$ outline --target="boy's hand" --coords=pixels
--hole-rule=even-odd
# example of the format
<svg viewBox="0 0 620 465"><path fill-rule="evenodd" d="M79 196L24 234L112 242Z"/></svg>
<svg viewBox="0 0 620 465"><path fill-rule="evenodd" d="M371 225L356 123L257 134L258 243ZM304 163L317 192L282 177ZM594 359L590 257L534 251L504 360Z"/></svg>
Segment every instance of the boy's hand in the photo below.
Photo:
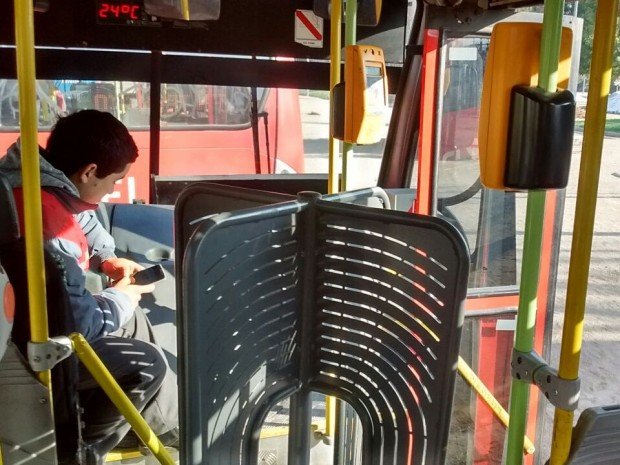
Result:
<svg viewBox="0 0 620 465"><path fill-rule="evenodd" d="M123 258L114 257L104 261L101 265L101 271L113 281L118 281L126 277L130 277L138 271L144 270L144 267L133 261Z"/></svg>
<svg viewBox="0 0 620 465"><path fill-rule="evenodd" d="M134 307L138 306L139 301L141 300L142 294L149 293L153 292L155 288L155 284L143 285L139 285L131 284L131 277L124 277L113 284L112 287L128 295L132 301Z"/></svg>

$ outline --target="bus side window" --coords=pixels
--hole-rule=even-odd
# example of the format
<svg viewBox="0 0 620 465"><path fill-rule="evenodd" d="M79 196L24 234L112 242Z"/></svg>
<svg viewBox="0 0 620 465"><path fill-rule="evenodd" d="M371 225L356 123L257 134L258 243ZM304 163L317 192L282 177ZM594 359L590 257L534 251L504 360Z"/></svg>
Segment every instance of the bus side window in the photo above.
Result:
<svg viewBox="0 0 620 465"><path fill-rule="evenodd" d="M19 125L19 112L17 96L17 81L11 80L0 80L0 126L9 127Z"/></svg>
<svg viewBox="0 0 620 465"><path fill-rule="evenodd" d="M77 83L71 85L70 90L70 96L71 108L70 113L78 110L88 109L92 108L92 96L90 86L89 84Z"/></svg>
<svg viewBox="0 0 620 465"><path fill-rule="evenodd" d="M107 83L98 83L93 85L94 89L93 94L93 106L96 110L108 112L117 117L117 103L114 85Z"/></svg>

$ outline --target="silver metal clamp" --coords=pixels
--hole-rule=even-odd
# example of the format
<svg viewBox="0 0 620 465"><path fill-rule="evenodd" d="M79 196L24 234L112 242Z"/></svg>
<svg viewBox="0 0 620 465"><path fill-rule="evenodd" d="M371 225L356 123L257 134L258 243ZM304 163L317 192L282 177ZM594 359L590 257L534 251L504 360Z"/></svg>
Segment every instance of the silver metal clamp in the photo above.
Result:
<svg viewBox="0 0 620 465"><path fill-rule="evenodd" d="M511 373L513 378L526 382L530 384L535 384L549 401L553 405L558 408L568 411L572 411L577 408L580 394L580 379L568 380L559 377L556 369L549 366L544 359L534 351L527 353L514 350L511 363Z"/></svg>
<svg viewBox="0 0 620 465"><path fill-rule="evenodd" d="M28 356L28 360L31 368L36 372L46 371L52 368L57 364L71 355L73 348L71 340L65 336L51 338L46 342L38 343L32 342L28 342L27 348Z"/></svg>

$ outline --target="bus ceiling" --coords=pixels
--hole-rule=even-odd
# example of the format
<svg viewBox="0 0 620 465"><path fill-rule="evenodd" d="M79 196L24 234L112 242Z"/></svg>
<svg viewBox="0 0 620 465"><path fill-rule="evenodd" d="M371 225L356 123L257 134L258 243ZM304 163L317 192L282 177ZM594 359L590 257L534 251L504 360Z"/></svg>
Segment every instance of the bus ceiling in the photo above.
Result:
<svg viewBox="0 0 620 465"><path fill-rule="evenodd" d="M435 6L453 8L461 8L474 7L480 10L495 9L503 9L508 8L512 9L544 3L542 0L424 0L427 4Z"/></svg>
<svg viewBox="0 0 620 465"><path fill-rule="evenodd" d="M217 21L193 21L163 20L148 14L146 8L156 0L127 0L123 2L103 0L49 0L49 9L35 16L36 44L42 46L143 50L157 50L186 53L205 53L223 55L238 55L264 57L283 57L305 59L328 59L330 50L329 21L322 20L322 32L317 25L316 40L308 45L295 40L295 20L297 10L312 12L315 0L300 0L293 2L283 2L279 0L241 0L223 3ZM382 48L386 53L386 61L390 63L400 63L404 62L405 34L409 0L392 0L383 3L380 22L376 27L358 26L358 43L368 43ZM12 2L8 2L0 19L0 45L14 45ZM112 4L121 6L117 9L111 10Z"/></svg>
<svg viewBox="0 0 620 465"><path fill-rule="evenodd" d="M314 0L283 2L279 0L242 0L222 3L218 21L174 21L155 18L145 13L145 0L126 0L124 10L118 1L96 0L49 0L47 11L35 15L37 54L37 76L43 79L94 79L150 81L150 54L136 52L163 51L160 81L177 83L325 89L329 89L329 56L330 44L329 21L324 19L321 37L310 46L295 42L295 18L298 10L313 12ZM358 42L380 46L385 52L389 82L396 87L405 55L407 16L411 10L408 0L392 0L383 4L380 23L375 27L358 27ZM13 27L13 2L8 2L0 19L0 78L15 79L15 67Z"/></svg>
<svg viewBox="0 0 620 465"><path fill-rule="evenodd" d="M423 0L427 7L426 10L425 27L429 29L438 29L449 27L453 35L460 31L467 33L487 31L490 35L490 26L514 14L514 9L539 4L543 4L543 0Z"/></svg>
<svg viewBox="0 0 620 465"><path fill-rule="evenodd" d="M329 89L329 20L323 20L322 40L311 48L295 41L295 17L298 10L312 11L318 0L300 0L294 3L277 0L241 0L223 3L216 21L165 21L146 14L147 0L126 0L126 9L118 1L112 2L119 7L112 12L109 0L37 0L39 13L35 15L37 49L37 74L40 79L95 79L148 82L152 79L153 57L148 51L164 50L158 67L159 81L173 83L323 89ZM359 44L368 43L383 48L387 66L389 93L395 93L405 58L407 22L416 2L405 0L383 2L379 25L375 27L358 27ZM427 0L426 28L439 28L449 26L453 32L461 28L469 32L480 30L508 15L510 10L481 10L478 5L482 2L490 7L519 5L532 2L518 1L463 0L453 8L433 6L428 3L447 4L449 0ZM5 4L6 14L0 15L0 79L16 79L12 2ZM268 59L264 57L288 57L296 60Z"/></svg>
<svg viewBox="0 0 620 465"><path fill-rule="evenodd" d="M426 4L424 27L428 29L444 29L449 28L451 36L454 38L459 35L468 35L474 33L485 33L490 34L493 25L516 14L515 8L538 3L542 1L500 1L490 2L486 0L451 0L452 7L448 4L448 0L424 0Z"/></svg>

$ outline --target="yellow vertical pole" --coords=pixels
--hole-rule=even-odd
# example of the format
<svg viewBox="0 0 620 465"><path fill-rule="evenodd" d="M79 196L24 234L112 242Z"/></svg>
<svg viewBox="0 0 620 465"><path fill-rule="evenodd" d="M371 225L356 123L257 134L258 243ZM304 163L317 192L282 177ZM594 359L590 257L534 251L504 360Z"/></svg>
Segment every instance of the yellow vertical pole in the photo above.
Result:
<svg viewBox="0 0 620 465"><path fill-rule="evenodd" d="M583 326L591 252L605 125L607 103L611 81L612 61L615 39L618 10L618 0L598 0L592 52L589 87L575 215L567 289L566 304L558 376L563 379L574 380L578 378L583 332ZM555 412L550 465L564 465L570 452L574 412L556 408Z"/></svg>
<svg viewBox="0 0 620 465"><path fill-rule="evenodd" d="M190 19L189 0L181 0L182 11L184 20L189 21Z"/></svg>
<svg viewBox="0 0 620 465"><path fill-rule="evenodd" d="M331 6L330 23L330 117L329 154L328 189L328 194L337 193L340 189L338 178L338 158L340 145L340 141L333 137L333 127L334 123L333 118L334 112L333 89L341 81L341 62L342 0L332 0ZM332 436L335 431L335 404L337 400L330 396L326 396L326 417L325 436Z"/></svg>
<svg viewBox="0 0 620 465"><path fill-rule="evenodd" d="M37 135L36 85L34 39L33 2L25 0L14 0L15 18L15 31L17 66L17 74L19 85L19 111L21 142L24 216L26 256L26 263L28 275L28 290L31 336L32 342L48 342L48 328L46 302L44 257L42 242L43 238L39 157ZM51 389L49 371L39 373L40 380Z"/></svg>
<svg viewBox="0 0 620 465"><path fill-rule="evenodd" d="M332 92L334 88L341 80L341 33L342 11L342 0L333 0L331 5L330 28L330 125L329 144L328 193L331 194L339 191L338 176L338 166L337 161L339 153L340 142L333 137L333 122L334 105Z"/></svg>

